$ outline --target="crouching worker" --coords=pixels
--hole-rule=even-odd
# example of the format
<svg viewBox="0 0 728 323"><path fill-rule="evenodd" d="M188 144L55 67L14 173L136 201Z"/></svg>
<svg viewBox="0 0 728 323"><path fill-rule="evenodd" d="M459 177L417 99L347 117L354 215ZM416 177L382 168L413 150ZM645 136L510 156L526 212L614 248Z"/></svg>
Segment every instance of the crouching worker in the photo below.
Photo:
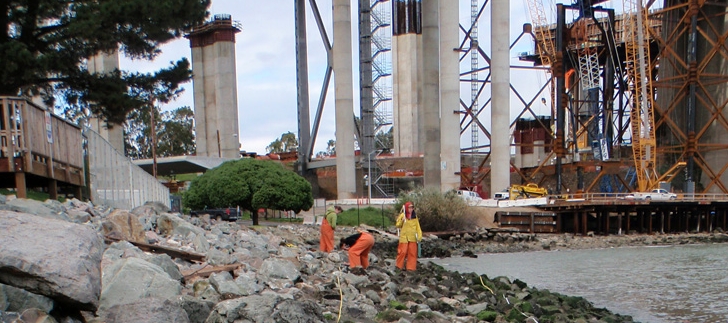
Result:
<svg viewBox="0 0 728 323"><path fill-rule="evenodd" d="M344 250L348 250L349 262L350 262L349 266L353 273L362 274L365 272L362 270L368 268L369 264L368 256L374 244L374 237L367 231L361 228L357 228L358 233L342 239L340 241L340 248Z"/></svg>

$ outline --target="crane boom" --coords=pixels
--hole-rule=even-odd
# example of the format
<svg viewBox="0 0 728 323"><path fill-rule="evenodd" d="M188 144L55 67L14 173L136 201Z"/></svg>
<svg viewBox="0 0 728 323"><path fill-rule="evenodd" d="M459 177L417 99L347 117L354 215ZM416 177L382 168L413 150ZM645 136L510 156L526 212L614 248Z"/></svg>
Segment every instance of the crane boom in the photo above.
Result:
<svg viewBox="0 0 728 323"><path fill-rule="evenodd" d="M647 12L644 7L641 0L625 0L624 5L626 69L627 69L630 96L633 158L634 158L638 190L644 192L657 185L657 174L655 170L656 156L655 157L656 143L654 125L652 78L650 65L649 40L647 21Z"/></svg>
<svg viewBox="0 0 728 323"><path fill-rule="evenodd" d="M542 66L549 68L549 72L553 66L556 51L552 31L548 24L548 18L544 9L543 0L526 0L527 5L531 18L532 26L532 30L536 38L537 46L535 47L541 61ZM552 116L556 116L555 105L554 80L552 77L551 82L550 100L551 106L550 108Z"/></svg>
<svg viewBox="0 0 728 323"><path fill-rule="evenodd" d="M537 47L538 54L542 62L542 65L550 67L553 62L553 56L555 53L555 47L551 30L548 25L548 21L542 0L527 0L527 5L530 14L533 27L533 31L539 44Z"/></svg>

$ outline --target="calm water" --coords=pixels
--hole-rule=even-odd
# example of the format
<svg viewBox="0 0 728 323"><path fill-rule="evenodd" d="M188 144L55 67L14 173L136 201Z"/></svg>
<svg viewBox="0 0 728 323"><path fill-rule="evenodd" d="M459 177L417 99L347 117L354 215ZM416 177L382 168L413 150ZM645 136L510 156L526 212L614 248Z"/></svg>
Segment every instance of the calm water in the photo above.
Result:
<svg viewBox="0 0 728 323"><path fill-rule="evenodd" d="M728 244L621 248L590 250L553 251L501 254L482 254L477 258L462 258L428 259L448 269L463 272L473 272L491 277L506 276L512 279L520 279L530 286L573 296L582 296L598 307L604 307L616 313L633 316L636 321L647 323L680 322L728 322Z"/></svg>

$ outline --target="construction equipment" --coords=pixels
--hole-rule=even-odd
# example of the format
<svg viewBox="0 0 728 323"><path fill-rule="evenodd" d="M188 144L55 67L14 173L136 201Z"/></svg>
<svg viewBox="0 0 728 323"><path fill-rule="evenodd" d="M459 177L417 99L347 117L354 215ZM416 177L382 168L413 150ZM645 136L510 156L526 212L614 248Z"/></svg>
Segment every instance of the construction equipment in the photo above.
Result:
<svg viewBox="0 0 728 323"><path fill-rule="evenodd" d="M534 183L529 183L525 185L520 185L514 184L510 187L509 192L509 198L512 200L527 198L534 198L543 197L549 194L547 189L540 187Z"/></svg>
<svg viewBox="0 0 728 323"><path fill-rule="evenodd" d="M637 182L637 191L644 192L653 189L658 183L656 169L656 144L654 124L653 97L649 45L649 36L647 20L647 12L643 6L641 0L625 0L624 6L626 70L628 74L631 110L632 141L633 155L635 166Z"/></svg>
<svg viewBox="0 0 728 323"><path fill-rule="evenodd" d="M527 0L527 7L531 16L532 25L534 34L538 43L536 47L537 49L537 53L541 59L542 65L551 68L553 60L553 55L555 55L555 48L553 40L554 38L552 34L544 8L543 1L541 0Z"/></svg>
<svg viewBox="0 0 728 323"><path fill-rule="evenodd" d="M541 61L542 66L547 67L551 73L556 52L554 41L554 36L549 25L549 21L544 8L543 0L527 0L527 5L531 18L533 28L533 32L536 38L537 44L536 49ZM554 79L551 77L550 106L552 115L556 115L555 108L555 98L553 93Z"/></svg>

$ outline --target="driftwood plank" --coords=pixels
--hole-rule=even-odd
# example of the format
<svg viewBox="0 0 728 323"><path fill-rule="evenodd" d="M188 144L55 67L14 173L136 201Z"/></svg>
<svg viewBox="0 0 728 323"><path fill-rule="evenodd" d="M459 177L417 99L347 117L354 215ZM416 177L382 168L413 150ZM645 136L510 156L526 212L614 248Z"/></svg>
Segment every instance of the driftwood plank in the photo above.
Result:
<svg viewBox="0 0 728 323"><path fill-rule="evenodd" d="M177 249L155 245L137 242L130 241L109 237L105 237L105 242L113 242L126 241L136 246L144 251L160 254L158 253L164 253L174 258L179 258L195 262L203 262L205 258L204 254L189 252Z"/></svg>

